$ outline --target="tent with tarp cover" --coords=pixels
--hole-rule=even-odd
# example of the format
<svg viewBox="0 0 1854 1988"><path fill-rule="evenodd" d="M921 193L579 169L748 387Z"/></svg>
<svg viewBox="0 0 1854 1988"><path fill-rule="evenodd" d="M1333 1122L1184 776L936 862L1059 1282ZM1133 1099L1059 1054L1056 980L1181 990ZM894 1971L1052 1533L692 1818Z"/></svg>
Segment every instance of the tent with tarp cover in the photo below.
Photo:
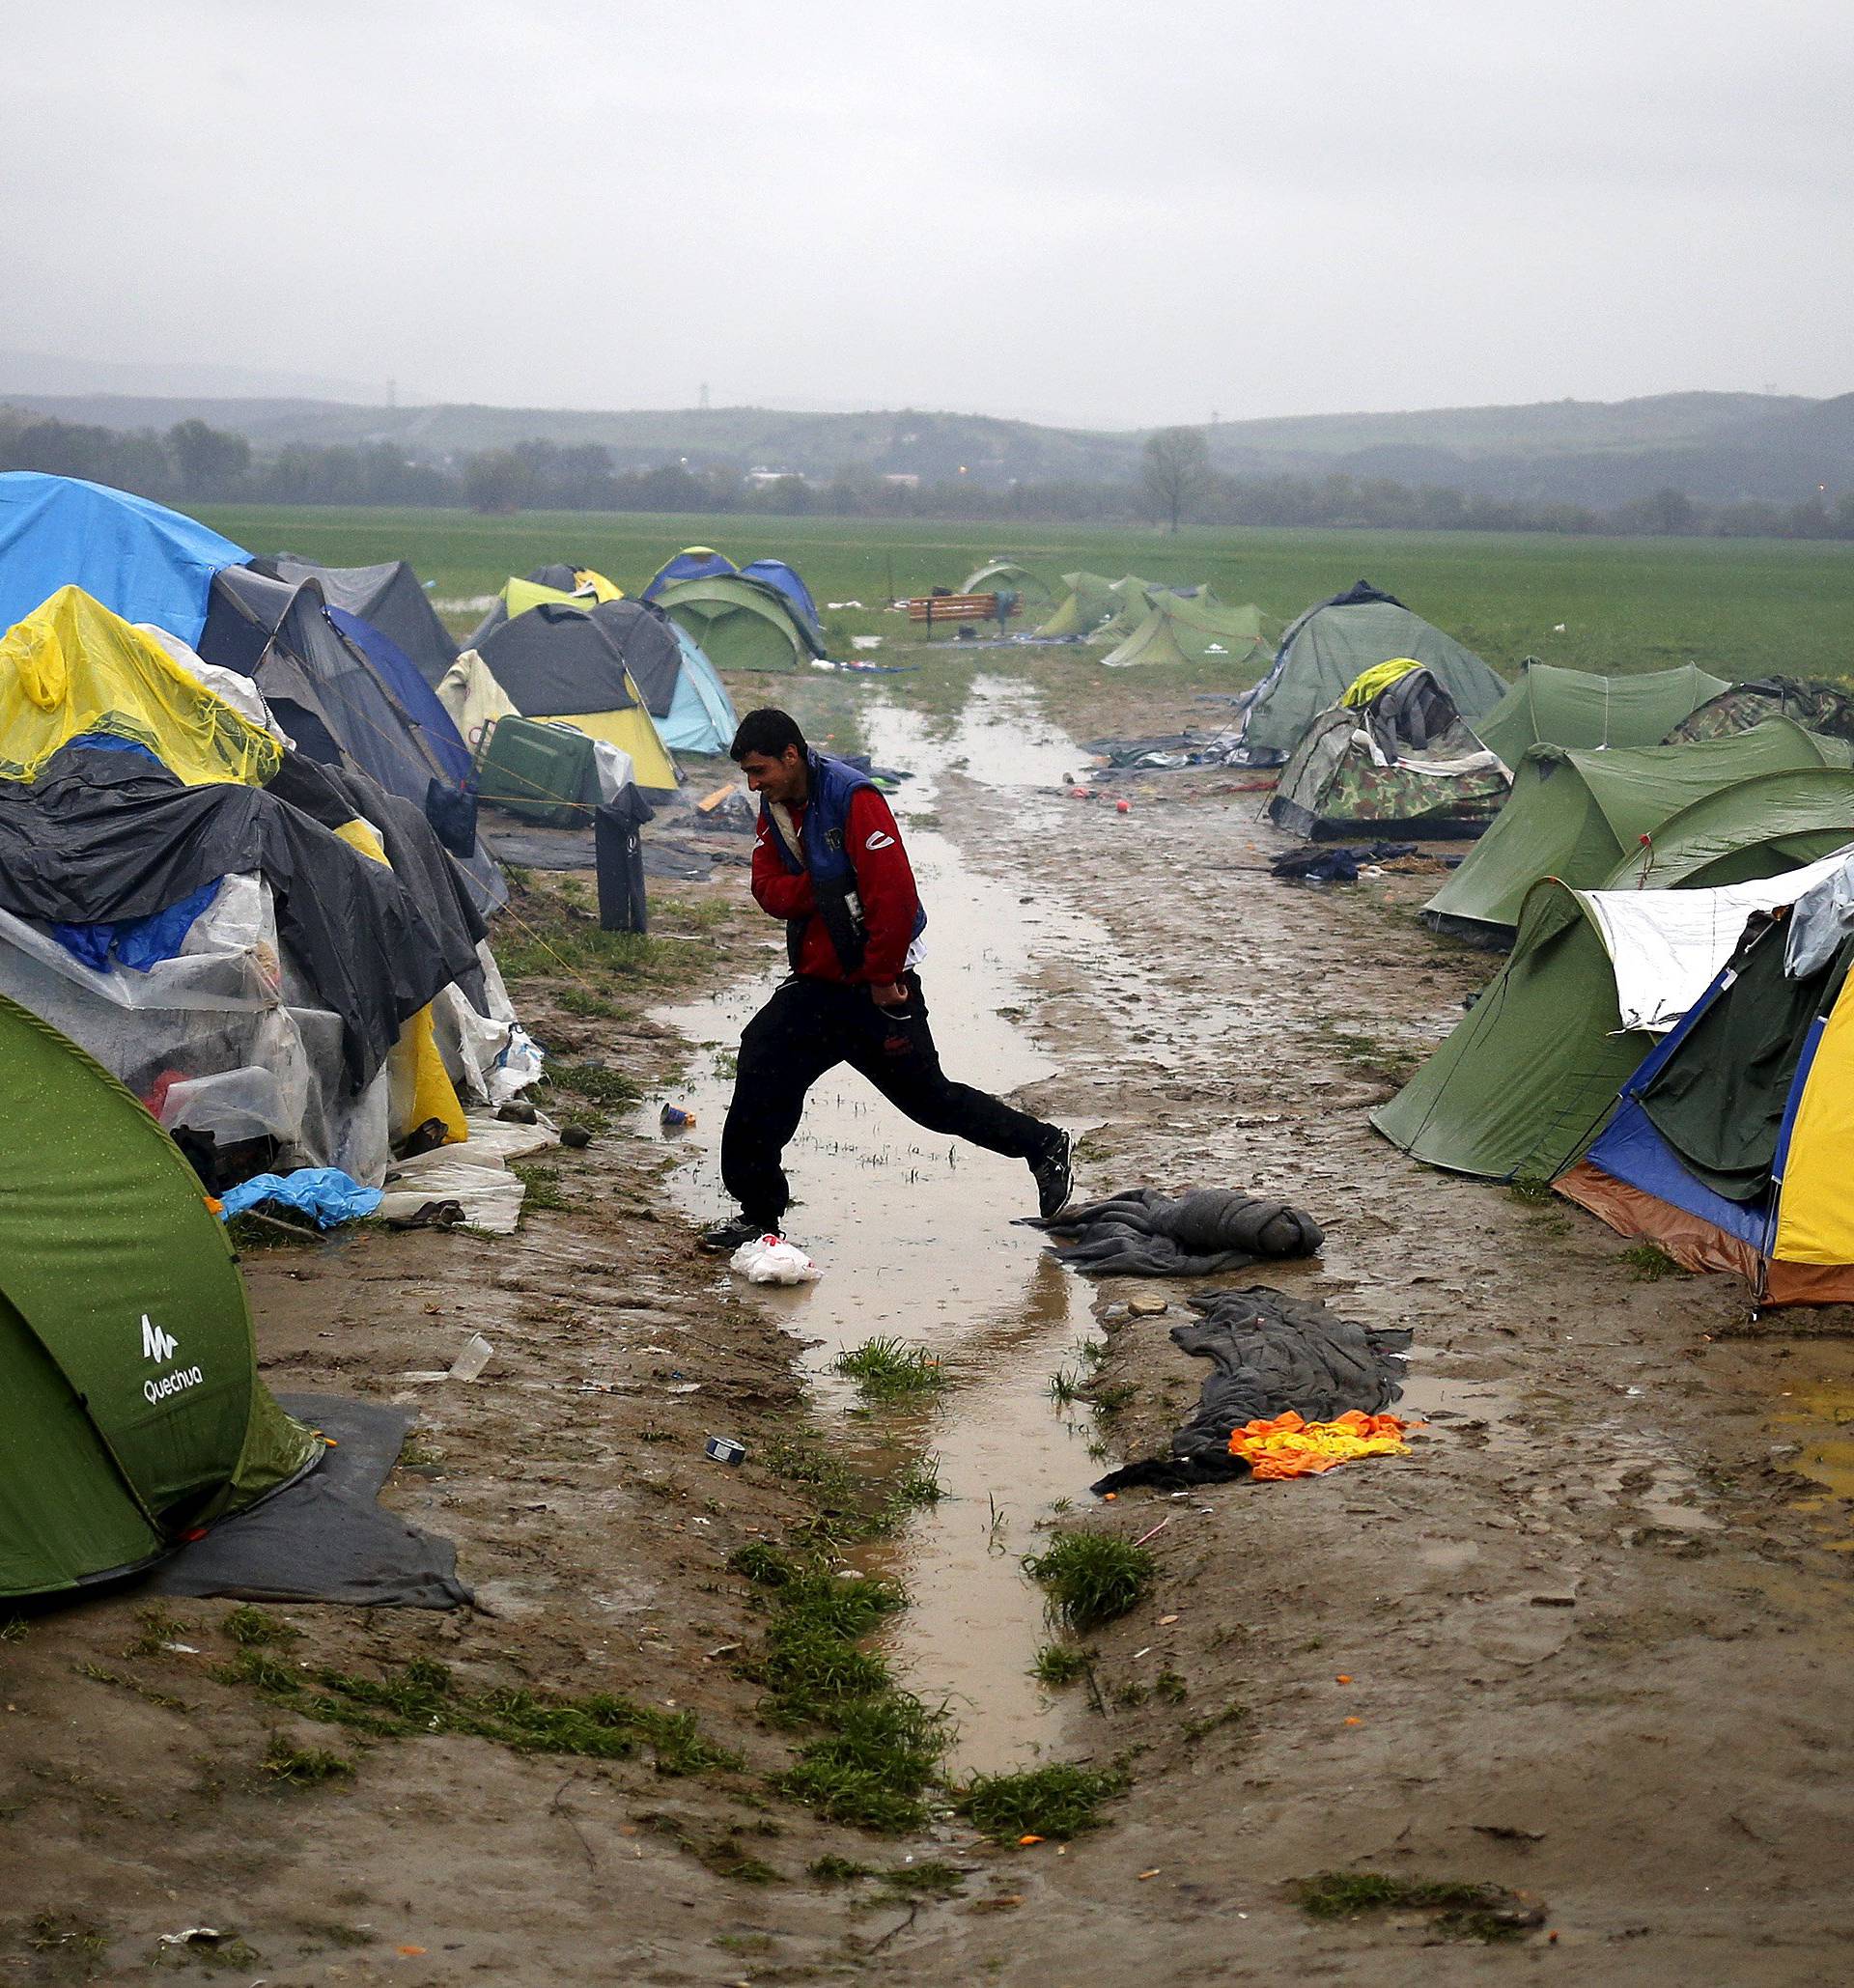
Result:
<svg viewBox="0 0 1854 1988"><path fill-rule="evenodd" d="M1692 665L1614 678L1528 659L1522 662L1519 676L1493 711L1473 724L1475 735L1510 768L1516 768L1530 746L1541 743L1582 749L1650 746L1662 742L1671 729L1700 706L1729 687L1726 682Z"/></svg>
<svg viewBox="0 0 1854 1988"><path fill-rule="evenodd" d="M1848 1160L1854 1149L1854 999L1847 991L1854 953L1854 881L1844 860L1772 917L1754 916L1733 955L1680 1022L1628 1078L1612 1120L1583 1160L1559 1180L1559 1190L1625 1236L1648 1238L1688 1270L1733 1272L1745 1277L1762 1304L1837 1303L1854 1301L1854 1192Z"/></svg>
<svg viewBox="0 0 1854 1988"><path fill-rule="evenodd" d="M1271 820L1293 834L1317 839L1405 833L1431 839L1478 835L1501 809L1510 786L1505 768L1467 728L1447 692L1425 667L1386 664L1352 687L1363 696L1341 704L1312 720L1284 766L1267 810Z"/></svg>
<svg viewBox="0 0 1854 1988"><path fill-rule="evenodd" d="M1580 891L1548 878L1527 894L1511 957L1399 1094L1370 1114L1373 1126L1400 1149L1434 1166L1491 1180L1551 1181L1578 1159L1604 1126L1622 1084L1656 1042L1701 995L1731 954L1750 917L1786 903L1845 865L1844 851L1798 870L1720 888L1653 890L1615 881L1602 890Z"/></svg>
<svg viewBox="0 0 1854 1988"><path fill-rule="evenodd" d="M1409 658L1425 665L1470 723L1496 708L1507 687L1480 658L1409 610L1394 597L1362 580L1345 592L1306 611L1285 629L1269 672L1246 700L1238 723L1243 763L1271 766L1284 761L1312 718L1340 700L1348 686L1362 673L1392 658Z"/></svg>
<svg viewBox="0 0 1854 1988"><path fill-rule="evenodd" d="M1818 737L1784 717L1774 717L1745 733L1688 745L1587 751L1539 745L1528 750L1516 770L1511 797L1473 852L1423 909L1437 927L1498 941L1509 935L1531 884L1550 875L1575 886L1595 887L1625 855L1652 857L1655 836L1670 819L1700 800L1762 774L1804 768L1847 767L1854 752L1846 742Z"/></svg>
<svg viewBox="0 0 1854 1988"><path fill-rule="evenodd" d="M321 1442L276 1406L256 1372L251 1318L233 1252L186 1161L137 1099L66 1037L13 1000L0 996L0 1597L71 1590L154 1563L199 1527L248 1506L315 1467Z"/></svg>

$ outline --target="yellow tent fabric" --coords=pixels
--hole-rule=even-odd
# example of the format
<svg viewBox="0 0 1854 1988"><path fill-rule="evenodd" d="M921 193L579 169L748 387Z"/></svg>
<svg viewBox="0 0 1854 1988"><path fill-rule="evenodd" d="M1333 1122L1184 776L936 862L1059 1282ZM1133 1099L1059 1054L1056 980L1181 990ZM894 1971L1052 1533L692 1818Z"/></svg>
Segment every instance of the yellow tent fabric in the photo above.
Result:
<svg viewBox="0 0 1854 1988"><path fill-rule="evenodd" d="M590 597L577 595L537 582L511 576L502 590L502 597L511 619L546 602L562 603L582 608L593 604Z"/></svg>
<svg viewBox="0 0 1854 1988"><path fill-rule="evenodd" d="M186 785L224 783L263 786L277 772L282 753L277 742L175 662L159 645L75 586L66 586L6 633L0 644L0 777L25 781L35 779L48 758L73 737L97 732L145 744Z"/></svg>
<svg viewBox="0 0 1854 1988"><path fill-rule="evenodd" d="M632 709L596 714L563 714L548 720L576 729L593 738L616 745L631 756L635 782L643 788L675 790L679 774L633 681L626 672L626 688L635 701Z"/></svg>
<svg viewBox="0 0 1854 1988"><path fill-rule="evenodd" d="M1419 660L1407 657L1384 661L1363 671L1349 686L1340 700L1341 707L1362 708L1405 674L1423 666Z"/></svg>
<svg viewBox="0 0 1854 1988"><path fill-rule="evenodd" d="M1854 980L1844 985L1817 1044L1792 1127L1780 1195L1773 1259L1782 1263L1854 1265L1854 1197L1848 1190L1854 1176Z"/></svg>
<svg viewBox="0 0 1854 1988"><path fill-rule="evenodd" d="M575 569L577 591L589 592L596 602L625 598L624 590L596 569Z"/></svg>
<svg viewBox="0 0 1854 1988"><path fill-rule="evenodd" d="M443 1124L446 1143L461 1143L468 1137L467 1122L435 1043L433 1010L430 1003L407 1020L388 1053L389 1125L392 1137L399 1140L435 1119ZM356 817L332 831L367 858L391 868L382 844L370 825Z"/></svg>

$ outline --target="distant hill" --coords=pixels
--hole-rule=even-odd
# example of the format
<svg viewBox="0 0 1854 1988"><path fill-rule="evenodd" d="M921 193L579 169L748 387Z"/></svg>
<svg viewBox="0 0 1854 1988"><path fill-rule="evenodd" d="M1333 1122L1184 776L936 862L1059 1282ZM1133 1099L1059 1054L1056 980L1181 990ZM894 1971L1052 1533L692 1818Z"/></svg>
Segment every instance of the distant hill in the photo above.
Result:
<svg viewBox="0 0 1854 1988"><path fill-rule="evenodd" d="M1821 401L1790 396L1688 392L1612 403L1566 401L1529 405L1222 422L1205 431L1217 468L1237 477L1355 475L1531 502L1614 506L1671 487L1709 503L1756 498L1791 504L1826 485L1830 497L1854 487L1854 394ZM1137 473L1144 432L1105 433L917 409L829 414L748 407L645 411L517 408L461 405L393 407L322 399L8 391L7 355L0 351L0 403L109 429L164 429L191 416L244 434L263 452L289 444L391 442L414 460L449 464L476 451L535 439L602 445L621 471L687 462L690 467L773 468L824 479L843 471L917 475L926 483L967 475L988 487L1017 482L1122 483Z"/></svg>

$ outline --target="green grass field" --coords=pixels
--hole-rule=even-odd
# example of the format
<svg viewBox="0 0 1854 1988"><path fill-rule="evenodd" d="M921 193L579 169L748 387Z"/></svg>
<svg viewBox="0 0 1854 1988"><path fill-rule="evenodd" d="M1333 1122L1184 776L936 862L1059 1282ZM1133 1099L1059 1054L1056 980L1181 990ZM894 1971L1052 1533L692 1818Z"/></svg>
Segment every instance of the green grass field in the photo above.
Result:
<svg viewBox="0 0 1854 1988"><path fill-rule="evenodd" d="M407 557L441 601L460 601L495 591L507 575L557 558L594 565L627 587L641 584L667 554L690 543L716 546L737 560L783 556L802 573L820 602L859 600L869 609L889 596L958 584L985 557L1009 553L1051 579L1077 568L1173 582L1207 582L1230 602L1252 601L1278 623L1362 576L1387 588L1507 674L1524 656L1614 674L1694 660L1720 675L1742 679L1771 672L1841 677L1854 665L1854 546L1827 542L1563 539L1544 536L1272 530L1159 532L1045 525L1016 527L812 518L531 513L504 518L420 510L211 507L202 517L254 552L286 548L333 565ZM874 613L827 615L834 639L896 627ZM451 611L452 626L468 626L468 612Z"/></svg>

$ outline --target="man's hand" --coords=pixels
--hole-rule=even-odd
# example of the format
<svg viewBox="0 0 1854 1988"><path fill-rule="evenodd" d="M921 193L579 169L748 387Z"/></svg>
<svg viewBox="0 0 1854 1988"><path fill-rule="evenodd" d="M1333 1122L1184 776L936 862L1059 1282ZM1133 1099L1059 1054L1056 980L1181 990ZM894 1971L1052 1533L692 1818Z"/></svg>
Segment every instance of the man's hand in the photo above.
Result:
<svg viewBox="0 0 1854 1988"><path fill-rule="evenodd" d="M910 995L905 985L898 980L885 984L871 984L870 991L872 998L877 1005L884 1008L891 1008L905 1005Z"/></svg>

